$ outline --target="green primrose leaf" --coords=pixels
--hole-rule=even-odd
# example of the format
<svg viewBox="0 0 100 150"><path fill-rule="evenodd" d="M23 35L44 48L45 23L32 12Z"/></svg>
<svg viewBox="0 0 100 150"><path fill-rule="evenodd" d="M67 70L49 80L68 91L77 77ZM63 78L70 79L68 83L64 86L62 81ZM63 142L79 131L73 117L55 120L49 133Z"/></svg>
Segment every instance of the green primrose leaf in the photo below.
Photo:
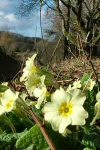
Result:
<svg viewBox="0 0 100 150"><path fill-rule="evenodd" d="M8 149L8 147L10 147L12 144L14 146L16 142L16 140L20 138L20 136L24 135L26 131L26 130L20 133L9 133L9 134L5 132L4 131L1 135L0 133L0 150L5 149L3 150L8 150L11 148ZM6 148L7 148L7 149L6 149Z"/></svg>
<svg viewBox="0 0 100 150"><path fill-rule="evenodd" d="M91 150L91 148L85 148L82 150Z"/></svg>
<svg viewBox="0 0 100 150"><path fill-rule="evenodd" d="M53 81L53 76L50 72L43 68L44 69L40 69L42 70L38 73L41 75L45 75L46 76L45 83L48 87L49 86L52 85Z"/></svg>
<svg viewBox="0 0 100 150"><path fill-rule="evenodd" d="M38 126L36 125L34 125L30 130L26 132L26 134L18 139L16 143L16 148L20 149L24 149L29 147L29 146L33 144L33 149L36 150L49 150L49 147L44 138Z"/></svg>
<svg viewBox="0 0 100 150"><path fill-rule="evenodd" d="M91 74L84 74L81 80L81 83L84 84L84 82L88 81L91 77Z"/></svg>
<svg viewBox="0 0 100 150"><path fill-rule="evenodd" d="M8 87L4 85L0 85L0 92L5 92L8 88Z"/></svg>
<svg viewBox="0 0 100 150"><path fill-rule="evenodd" d="M4 131L1 135L0 133L0 141L10 143L15 140L19 138L27 132L26 130L20 133L12 133L8 134L5 132Z"/></svg>

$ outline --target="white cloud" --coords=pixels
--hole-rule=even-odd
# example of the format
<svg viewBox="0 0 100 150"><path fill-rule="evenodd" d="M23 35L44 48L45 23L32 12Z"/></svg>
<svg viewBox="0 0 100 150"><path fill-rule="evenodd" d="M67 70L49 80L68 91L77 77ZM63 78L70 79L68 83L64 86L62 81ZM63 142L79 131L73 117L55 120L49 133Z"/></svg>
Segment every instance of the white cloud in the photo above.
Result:
<svg viewBox="0 0 100 150"><path fill-rule="evenodd" d="M7 21L12 22L18 21L17 20L17 19L15 15L16 14L10 13L6 13L2 11L0 11L0 17L2 21L2 22L6 20ZM8 23L9 22L7 22L7 23Z"/></svg>
<svg viewBox="0 0 100 150"><path fill-rule="evenodd" d="M40 23L37 21L37 17L39 16L34 17L32 16L28 18L22 17L23 18L19 17L13 13L8 13L1 11L0 12L0 30L5 30L15 32L23 33L27 31L27 32L31 30L33 31L31 32L34 32L34 28L36 28L36 25Z"/></svg>
<svg viewBox="0 0 100 150"><path fill-rule="evenodd" d="M15 15L11 13L12 14L8 14L4 16L4 18L11 22L16 22L17 20Z"/></svg>
<svg viewBox="0 0 100 150"><path fill-rule="evenodd" d="M0 11L0 30L4 30L15 29L17 26L17 22L19 22L15 14L11 13L6 13L2 11Z"/></svg>
<svg viewBox="0 0 100 150"><path fill-rule="evenodd" d="M11 1L7 0L0 0L0 9L4 9L10 7L11 5Z"/></svg>
<svg viewBox="0 0 100 150"><path fill-rule="evenodd" d="M13 32L21 33L27 36L29 35L30 36L34 35L34 37L36 32L37 32L37 36L39 35L40 37L40 15L39 11L33 12L32 13L32 14L27 17L23 16L21 19L21 17L18 13L18 6L20 5L20 1L18 0L0 0L0 30L5 30ZM45 18L45 11L43 8L41 12L42 18L42 23ZM37 30L36 28L37 26Z"/></svg>

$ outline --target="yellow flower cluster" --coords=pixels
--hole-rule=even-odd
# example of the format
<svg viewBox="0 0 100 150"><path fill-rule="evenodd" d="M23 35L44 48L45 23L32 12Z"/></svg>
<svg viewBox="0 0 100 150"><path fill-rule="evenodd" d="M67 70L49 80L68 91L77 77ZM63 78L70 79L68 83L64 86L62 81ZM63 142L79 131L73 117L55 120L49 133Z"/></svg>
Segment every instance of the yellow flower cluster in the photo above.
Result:
<svg viewBox="0 0 100 150"><path fill-rule="evenodd" d="M36 103L36 108L38 108L39 109L43 101L45 104L47 93L48 93L47 90L45 83L45 75L41 75L39 74L39 70L35 65L34 61L36 56L36 54L35 54L30 58L28 58L27 62L26 60L26 65L24 69L23 68L23 73L20 79L21 82L25 82L24 83L28 92L30 96L34 96L34 97L38 98L37 105Z"/></svg>
<svg viewBox="0 0 100 150"><path fill-rule="evenodd" d="M95 105L95 109L97 114L97 118L100 118L100 91L99 91L96 96L96 99L97 101Z"/></svg>
<svg viewBox="0 0 100 150"><path fill-rule="evenodd" d="M84 100L85 102L86 98L85 94L81 92L82 91L78 89L74 89L71 93L67 92L62 88L60 88L53 93L51 97L51 102L47 102L44 106L42 112L43 110L44 115L44 119L49 122L51 123L52 127L55 131L60 131L58 132L62 134L67 133L65 132L69 130L65 127L68 127L70 125L83 125L85 124L85 120L88 116L88 115L87 111L83 108Z"/></svg>
<svg viewBox="0 0 100 150"><path fill-rule="evenodd" d="M91 91L96 83L94 83L96 82L91 79L87 79L89 80L83 82L82 84L81 81L82 80L78 80L74 82L73 83L72 87L70 84L68 87L66 91L69 92L70 92L75 89L81 89L85 91Z"/></svg>
<svg viewBox="0 0 100 150"><path fill-rule="evenodd" d="M18 94L20 93L17 92L15 93L10 90L12 89L8 89L4 92L0 93L0 115L1 115L5 113L9 112L13 110L15 106L15 102L18 98Z"/></svg>
<svg viewBox="0 0 100 150"><path fill-rule="evenodd" d="M36 53L32 57L27 59L25 66L23 70L23 73L20 79L20 82L23 82L27 90L28 94L32 97L38 98L37 99L37 101L35 105L38 110L42 107L42 111L44 116L45 121L49 122L54 130L64 135L72 132L68 129L69 125L76 125L81 126L85 125L86 121L86 120L89 116L88 111L84 109L84 104L86 100L86 91L92 91L95 84L95 83L96 82L91 79L85 80L84 82L80 80L75 81L72 85L69 85L65 90L63 87L59 87L61 88L55 90L51 95L47 90L46 83L45 85L46 75L42 73L41 72L41 71L35 64ZM18 98L18 92L14 92L10 90L12 89L8 89L4 91L6 92L0 92L0 115L5 114L3 113L9 112L13 110L15 106L15 102ZM97 101L95 105L95 111L98 115L96 116L99 117L100 115L100 92L98 92L96 96ZM48 96L49 100L48 102L47 98Z"/></svg>
<svg viewBox="0 0 100 150"><path fill-rule="evenodd" d="M64 135L71 132L67 127L70 125L81 125L79 126L85 125L86 121L86 120L88 117L88 113L84 108L84 104L86 100L86 96L85 91L91 91L93 88L96 82L91 80L93 79L89 79L83 82L80 81L82 80L78 80L73 83L73 85L69 85L69 87L65 90L64 88L60 87L60 89L58 89L53 93L50 95L49 96L50 98L48 103L47 98L47 89L45 83L45 75L39 75L39 71L34 62L36 55L35 53L33 56L26 61L26 65L23 71L22 78L21 76L20 81L24 82L25 85L28 92L30 96L35 96L37 99L36 108L39 109L41 105L44 101L44 104L42 110L42 111L44 115L44 119L51 124L52 128L60 133ZM97 108L99 107L99 103L98 101L95 107Z"/></svg>

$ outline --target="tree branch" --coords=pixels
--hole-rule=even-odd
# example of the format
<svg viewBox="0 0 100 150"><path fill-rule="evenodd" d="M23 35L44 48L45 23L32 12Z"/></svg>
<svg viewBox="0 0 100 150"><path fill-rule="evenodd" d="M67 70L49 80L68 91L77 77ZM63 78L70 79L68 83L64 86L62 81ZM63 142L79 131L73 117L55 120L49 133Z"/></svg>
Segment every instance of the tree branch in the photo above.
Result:
<svg viewBox="0 0 100 150"><path fill-rule="evenodd" d="M56 0L57 9L59 14L63 21L64 27L65 30L66 28L66 23L64 15L61 9L60 10L59 0Z"/></svg>
<svg viewBox="0 0 100 150"><path fill-rule="evenodd" d="M36 114L31 110L29 110L30 115L31 113L32 118L39 127L41 131L47 142L51 149L52 150L56 150L54 143L52 141L48 135L47 131L46 131L45 127Z"/></svg>
<svg viewBox="0 0 100 150"><path fill-rule="evenodd" d="M64 4L62 5L65 5L67 7L71 7L71 8L75 15L77 15L77 11L76 11L75 7L74 7L70 4L71 5L68 4L63 0L60 1Z"/></svg>
<svg viewBox="0 0 100 150"><path fill-rule="evenodd" d="M78 12L75 8L75 7L70 4L68 4L63 0L60 1L68 8L69 7L70 7L75 15L76 15L77 18L78 16ZM80 19L82 20L77 19L82 29L85 31L85 29L84 24L85 24L82 18Z"/></svg>
<svg viewBox="0 0 100 150"><path fill-rule="evenodd" d="M47 7L54 11L58 11L56 9L52 7L45 1L46 2L44 2L46 6L47 4Z"/></svg>

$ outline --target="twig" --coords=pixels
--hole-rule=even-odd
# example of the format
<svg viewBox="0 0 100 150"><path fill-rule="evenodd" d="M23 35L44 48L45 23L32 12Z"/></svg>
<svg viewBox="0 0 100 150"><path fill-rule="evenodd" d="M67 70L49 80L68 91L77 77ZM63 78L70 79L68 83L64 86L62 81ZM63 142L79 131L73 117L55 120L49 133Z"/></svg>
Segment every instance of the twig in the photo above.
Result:
<svg viewBox="0 0 100 150"><path fill-rule="evenodd" d="M46 131L45 127L39 119L37 115L33 112L31 111L33 110L29 110L30 115L31 113L32 118L38 126L39 126L41 131L47 142L51 149L52 150L56 150L54 143L52 141L48 135L47 131Z"/></svg>
<svg viewBox="0 0 100 150"><path fill-rule="evenodd" d="M68 83L73 81L73 79L68 79L70 80L60 80L56 82L61 83L66 83L67 82Z"/></svg>
<svg viewBox="0 0 100 150"><path fill-rule="evenodd" d="M55 53L60 42L62 38L62 34L60 37L54 50L48 63L47 69L48 69L50 65Z"/></svg>
<svg viewBox="0 0 100 150"><path fill-rule="evenodd" d="M45 1L46 2L44 2L46 6L47 4L47 7L54 11L56 11L56 9L52 7Z"/></svg>
<svg viewBox="0 0 100 150"><path fill-rule="evenodd" d="M44 51L42 49L42 51L41 55L39 59L40 59L43 53L45 51L47 57L47 52L45 44L43 32L42 21L42 6L40 2L40 27L41 31L42 41Z"/></svg>

